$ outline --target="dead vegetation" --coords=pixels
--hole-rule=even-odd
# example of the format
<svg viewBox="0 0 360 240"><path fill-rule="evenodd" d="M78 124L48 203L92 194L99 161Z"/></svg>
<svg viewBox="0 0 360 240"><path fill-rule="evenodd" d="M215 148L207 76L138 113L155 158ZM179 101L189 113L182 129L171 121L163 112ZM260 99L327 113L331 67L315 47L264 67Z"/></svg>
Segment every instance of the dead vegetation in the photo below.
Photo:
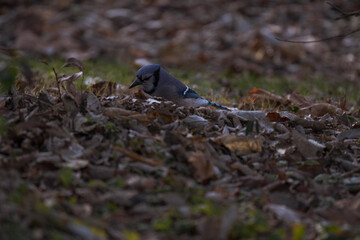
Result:
<svg viewBox="0 0 360 240"><path fill-rule="evenodd" d="M3 128L0 145L0 213L0 231L4 239L212 239L313 239L354 238L358 236L360 175L357 113L347 111L341 103L317 102L294 92L283 97L256 88L240 101L241 110L234 108L230 111L218 110L204 107L195 109L180 107L161 99L149 99L140 92L129 93L119 84L96 83L83 92L74 86L74 81L81 81L84 69L80 61L71 58L64 66L69 66L81 71L70 75L60 75L61 70L56 70L56 81L61 89L54 88L44 89L35 94L30 88L12 87L9 94L0 98L0 110ZM270 106L255 111L260 106Z"/></svg>
<svg viewBox="0 0 360 240"><path fill-rule="evenodd" d="M0 240L45 239L103 240L240 239L358 239L360 220L360 143L358 90L356 82L360 71L357 34L329 41L306 44L291 44L277 41L276 37L298 41L310 41L349 32L358 28L357 10L359 1L331 1L340 11L334 13L323 1L309 1L218 0L210 1L124 0L120 1L106 0L87 1L83 0L25 1L3 0L0 5L0 51L0 114ZM206 84L219 84L217 88L199 86L214 99L233 109L226 111L209 108L183 108L162 99L151 99L140 91L128 92L124 79L105 77L99 82L78 59L97 61L104 57L122 64L107 72L118 71L123 63L161 63L167 67L182 67L197 72L206 71ZM21 59L28 53L47 57L51 56L72 57L59 69L44 61L50 74L40 75ZM308 92L311 96L304 96L284 85L284 94L273 94L269 88L278 76L297 85L310 80ZM93 73L105 67L101 64L95 64ZM77 73L65 73L68 67ZM85 76L94 81L88 85ZM352 99L352 108L346 101Z"/></svg>

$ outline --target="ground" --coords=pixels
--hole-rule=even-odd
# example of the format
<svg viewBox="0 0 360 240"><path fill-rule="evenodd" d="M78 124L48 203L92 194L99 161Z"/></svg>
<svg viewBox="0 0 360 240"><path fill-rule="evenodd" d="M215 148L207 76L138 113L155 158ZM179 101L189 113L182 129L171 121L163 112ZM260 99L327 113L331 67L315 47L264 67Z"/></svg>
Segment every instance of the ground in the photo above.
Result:
<svg viewBox="0 0 360 240"><path fill-rule="evenodd" d="M0 230L2 239L303 239L356 239L360 237L359 192L360 188L358 87L355 81L358 73L356 36L311 44L294 44L277 41L274 37L314 39L340 33L356 26L352 19L335 21L335 14L327 5L309 1L284 3L278 2L248 1L183 1L177 4L166 1L122 1L116 4L109 1L55 1L51 4L5 1L2 7L2 34L0 40L3 46L1 58L0 133ZM170 72L207 98L229 107L230 111L208 107L184 108L163 99L150 98L137 89L131 92L127 89L140 65L148 62L160 62ZM333 2L347 11L356 9L356 4L349 2Z"/></svg>

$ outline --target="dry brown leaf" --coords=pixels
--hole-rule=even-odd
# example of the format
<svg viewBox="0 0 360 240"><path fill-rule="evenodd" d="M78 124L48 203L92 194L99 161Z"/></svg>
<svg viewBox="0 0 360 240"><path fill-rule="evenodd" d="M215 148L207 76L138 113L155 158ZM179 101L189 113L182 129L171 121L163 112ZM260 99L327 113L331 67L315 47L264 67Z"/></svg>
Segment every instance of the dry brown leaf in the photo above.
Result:
<svg viewBox="0 0 360 240"><path fill-rule="evenodd" d="M314 211L318 216L319 214L322 218L326 218L328 221L332 221L338 223L345 223L353 225L358 225L360 222L360 214L352 209L343 208L339 208L332 206L324 208L318 209Z"/></svg>
<svg viewBox="0 0 360 240"><path fill-rule="evenodd" d="M359 217L360 215L360 196L354 196L356 197L342 199L334 203L335 206L339 208L348 208L353 211L359 213Z"/></svg>
<svg viewBox="0 0 360 240"><path fill-rule="evenodd" d="M293 92L289 94L285 97L291 102L291 104L299 107L303 107L308 106L314 103L312 102L304 96L296 92Z"/></svg>
<svg viewBox="0 0 360 240"><path fill-rule="evenodd" d="M216 177L213 164L211 163L209 159L203 152L197 151L191 154L188 160L195 167L197 176L201 182L204 182L208 180L212 179Z"/></svg>
<svg viewBox="0 0 360 240"><path fill-rule="evenodd" d="M82 72L84 71L84 67L82 63L82 62L75 58L68 58L66 62L62 67L73 67L77 68Z"/></svg>
<svg viewBox="0 0 360 240"><path fill-rule="evenodd" d="M109 96L115 94L118 86L115 82L104 81L100 81L100 82L95 83L89 87L89 90L98 96Z"/></svg>
<svg viewBox="0 0 360 240"><path fill-rule="evenodd" d="M140 114L137 112L124 109L115 107L104 108L103 114L111 118L117 118L127 120L131 120L133 119L138 121L142 123L143 124L148 124L150 121L146 114Z"/></svg>
<svg viewBox="0 0 360 240"><path fill-rule="evenodd" d="M150 190L154 188L156 182L154 178L150 177L146 177L135 175L133 175L128 178L127 178L125 182L126 186L132 188L136 188L143 191L144 190Z"/></svg>
<svg viewBox="0 0 360 240"><path fill-rule="evenodd" d="M238 170L240 172L244 175L255 175L256 173L257 172L253 170L247 165L243 164L239 162L234 162L236 163L231 164L231 168L234 169Z"/></svg>
<svg viewBox="0 0 360 240"><path fill-rule="evenodd" d="M157 166L162 165L162 161L158 159L152 159L146 158L133 152L132 152L120 147L116 147L116 146L112 148L113 150L121 153L135 161L136 161L151 165L152 166Z"/></svg>
<svg viewBox="0 0 360 240"><path fill-rule="evenodd" d="M226 136L225 136L214 139L214 141L221 143L227 147L229 149L234 152L238 155L245 155L257 152L261 152L262 150L262 145L260 137L242 136L236 136L228 135Z"/></svg>
<svg viewBox="0 0 360 240"><path fill-rule="evenodd" d="M344 111L340 108L334 105L327 103L316 103L309 106L301 108L298 112L299 115L309 115L309 114L313 117L319 117L324 115L328 113L332 115L337 114L342 114L343 112Z"/></svg>
<svg viewBox="0 0 360 240"><path fill-rule="evenodd" d="M282 116L278 113L276 112L270 112L268 113L267 113L266 117L272 122L286 122L284 121L288 120L288 119L284 117L280 117Z"/></svg>
<svg viewBox="0 0 360 240"><path fill-rule="evenodd" d="M259 100L264 100L276 102L283 104L287 103L287 100L280 96L269 92L263 89L258 88L254 88L250 90L249 93L250 98L254 101Z"/></svg>
<svg viewBox="0 0 360 240"><path fill-rule="evenodd" d="M160 122L170 123L176 120L176 119L170 112L162 111L158 109L157 110L149 109L149 111L147 111L147 115L149 119L159 119L162 121Z"/></svg>
<svg viewBox="0 0 360 240"><path fill-rule="evenodd" d="M293 142L299 152L306 158L317 158L319 153L325 148L325 146L315 141L310 139L310 140L307 139L296 130L294 128L292 131Z"/></svg>
<svg viewBox="0 0 360 240"><path fill-rule="evenodd" d="M130 116L138 114L138 112L124 109L123 108L113 107L108 107L110 108L106 108L103 113L104 115L112 118L126 116Z"/></svg>
<svg viewBox="0 0 360 240"><path fill-rule="evenodd" d="M78 107L79 106L80 106L82 98L81 92L76 89L73 83L76 80L80 78L83 74L83 72L79 72L71 75L65 75L58 79L58 80L62 87L65 91L68 96L74 100ZM66 87L64 87L64 82L66 82Z"/></svg>

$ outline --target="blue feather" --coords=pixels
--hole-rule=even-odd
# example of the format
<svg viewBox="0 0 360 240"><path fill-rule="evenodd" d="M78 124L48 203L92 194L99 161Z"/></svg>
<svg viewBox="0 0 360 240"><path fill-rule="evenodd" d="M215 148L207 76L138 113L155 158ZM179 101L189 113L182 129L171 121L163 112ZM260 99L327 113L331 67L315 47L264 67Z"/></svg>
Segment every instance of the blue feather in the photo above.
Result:
<svg viewBox="0 0 360 240"><path fill-rule="evenodd" d="M215 107L227 110L231 110L230 109L226 107L213 102L208 101L208 104Z"/></svg>

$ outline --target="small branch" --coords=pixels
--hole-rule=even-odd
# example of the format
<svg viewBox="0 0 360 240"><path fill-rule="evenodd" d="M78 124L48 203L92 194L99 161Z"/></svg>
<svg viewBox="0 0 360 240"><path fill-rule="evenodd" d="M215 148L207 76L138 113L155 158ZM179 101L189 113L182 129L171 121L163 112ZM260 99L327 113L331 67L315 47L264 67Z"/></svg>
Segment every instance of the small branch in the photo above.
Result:
<svg viewBox="0 0 360 240"><path fill-rule="evenodd" d="M354 30L347 33L337 35L325 38L314 40L307 41L282 39L282 38L275 36L275 40L276 39L279 41L291 43L304 43L302 44L310 43L314 43L332 40L340 38L344 38L352 34L356 33L360 31L360 28L358 28ZM354 16L360 16L360 11L349 12L345 12L341 9L333 4L333 3L329 1L325 2L331 7L331 9L341 14L341 16L335 19L337 20Z"/></svg>
<svg viewBox="0 0 360 240"><path fill-rule="evenodd" d="M54 67L52 67L52 69L55 75L57 85L58 89L59 98L61 101L61 96L60 83L59 82L57 73Z"/></svg>
<svg viewBox="0 0 360 240"><path fill-rule="evenodd" d="M283 39L279 37L275 36L275 40L276 39L279 41L291 43L305 43L303 44L310 43L314 43L326 41L333 40L339 38L344 38L350 35L360 31L360 28L358 28L354 30L347 33L337 35L321 39L306 41L302 41Z"/></svg>
<svg viewBox="0 0 360 240"><path fill-rule="evenodd" d="M341 14L341 16L336 18L336 20L347 18L354 16L358 17L359 15L360 17L360 11L349 12L345 12L341 9L333 4L332 2L328 1L325 3L328 4L331 8L333 10Z"/></svg>
<svg viewBox="0 0 360 240"><path fill-rule="evenodd" d="M356 168L352 170L344 173L340 175L340 178L344 178L349 177L355 173L356 173L360 171L360 168Z"/></svg>
<svg viewBox="0 0 360 240"><path fill-rule="evenodd" d="M84 80L84 75L83 73L81 84L81 90L80 88L81 96L83 94Z"/></svg>

